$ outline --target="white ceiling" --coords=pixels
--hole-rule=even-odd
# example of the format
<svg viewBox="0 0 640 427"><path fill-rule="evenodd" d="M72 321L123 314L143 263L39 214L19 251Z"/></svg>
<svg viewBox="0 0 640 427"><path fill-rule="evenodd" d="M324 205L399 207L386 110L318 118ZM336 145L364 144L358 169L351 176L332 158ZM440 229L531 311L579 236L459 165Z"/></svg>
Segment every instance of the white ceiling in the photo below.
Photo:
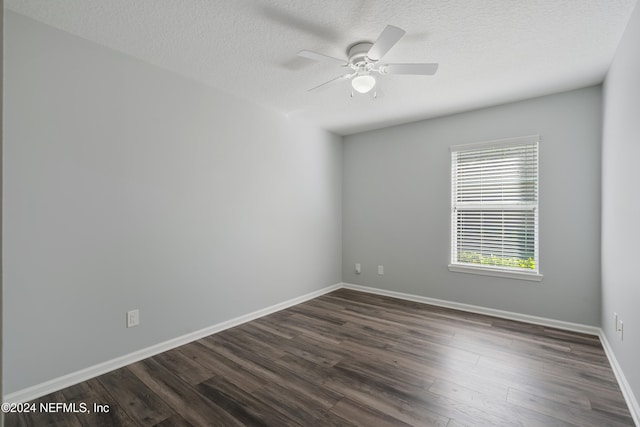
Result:
<svg viewBox="0 0 640 427"><path fill-rule="evenodd" d="M637 0L227 0L4 0L7 8L53 26L290 115L307 120L336 133L345 134L597 84L602 81ZM373 41L388 23L408 31L382 62L438 62L440 66L436 76L385 76L379 79L379 97L375 100L365 94L350 98L349 81L343 81L323 91L308 93L308 89L345 72L339 66L315 62L295 56L303 48L345 59L348 45L360 41Z"/></svg>

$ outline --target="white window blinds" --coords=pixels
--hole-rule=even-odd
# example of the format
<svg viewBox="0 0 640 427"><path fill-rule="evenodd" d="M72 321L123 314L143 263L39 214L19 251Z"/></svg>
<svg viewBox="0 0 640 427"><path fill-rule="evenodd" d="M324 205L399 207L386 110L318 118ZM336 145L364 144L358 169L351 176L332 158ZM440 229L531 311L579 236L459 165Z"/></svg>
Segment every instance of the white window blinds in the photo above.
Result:
<svg viewBox="0 0 640 427"><path fill-rule="evenodd" d="M538 136L531 136L491 142L451 147L452 169L452 241L451 264L456 265L465 265L496 270L506 270L538 273Z"/></svg>

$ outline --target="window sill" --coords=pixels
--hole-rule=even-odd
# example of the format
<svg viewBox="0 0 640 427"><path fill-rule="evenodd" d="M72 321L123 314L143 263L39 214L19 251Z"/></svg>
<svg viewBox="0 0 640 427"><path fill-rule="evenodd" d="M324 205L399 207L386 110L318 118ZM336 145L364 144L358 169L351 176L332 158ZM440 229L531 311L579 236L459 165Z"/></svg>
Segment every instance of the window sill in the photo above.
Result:
<svg viewBox="0 0 640 427"><path fill-rule="evenodd" d="M523 272L510 270L492 269L467 265L449 264L449 271L456 272L491 276L516 279L532 281L540 281L544 278L542 274L536 273Z"/></svg>

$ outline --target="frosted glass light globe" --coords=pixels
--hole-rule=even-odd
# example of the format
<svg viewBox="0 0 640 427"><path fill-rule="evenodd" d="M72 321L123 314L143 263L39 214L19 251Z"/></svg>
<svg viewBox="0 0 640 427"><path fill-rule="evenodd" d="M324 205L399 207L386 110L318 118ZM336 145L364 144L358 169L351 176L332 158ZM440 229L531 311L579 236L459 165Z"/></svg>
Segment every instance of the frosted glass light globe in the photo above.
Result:
<svg viewBox="0 0 640 427"><path fill-rule="evenodd" d="M376 83L376 79L370 75L367 74L363 75L359 75L352 79L352 85L353 89L360 93L366 93L370 91L374 87Z"/></svg>

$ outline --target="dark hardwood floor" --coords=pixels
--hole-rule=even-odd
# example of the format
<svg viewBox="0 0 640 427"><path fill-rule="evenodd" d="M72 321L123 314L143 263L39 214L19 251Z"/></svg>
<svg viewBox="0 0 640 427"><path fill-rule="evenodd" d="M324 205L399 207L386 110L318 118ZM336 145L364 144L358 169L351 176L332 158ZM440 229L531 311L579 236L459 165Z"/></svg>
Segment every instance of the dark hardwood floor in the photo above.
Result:
<svg viewBox="0 0 640 427"><path fill-rule="evenodd" d="M35 403L85 403L92 413L6 414L6 426L313 426L557 426L633 426L633 422L611 368L597 337L342 289L326 295L183 346L38 399ZM94 413L93 403L108 405L109 413Z"/></svg>

